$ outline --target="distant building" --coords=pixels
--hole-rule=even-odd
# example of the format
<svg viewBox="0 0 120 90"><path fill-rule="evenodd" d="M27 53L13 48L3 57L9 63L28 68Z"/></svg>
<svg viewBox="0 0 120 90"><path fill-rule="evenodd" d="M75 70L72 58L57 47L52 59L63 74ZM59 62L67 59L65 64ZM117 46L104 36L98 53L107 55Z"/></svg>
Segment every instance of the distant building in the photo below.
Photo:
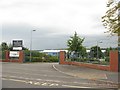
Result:
<svg viewBox="0 0 120 90"><path fill-rule="evenodd" d="M60 51L65 51L67 54L68 50L42 50L39 52L44 53L48 55L54 56L58 56Z"/></svg>

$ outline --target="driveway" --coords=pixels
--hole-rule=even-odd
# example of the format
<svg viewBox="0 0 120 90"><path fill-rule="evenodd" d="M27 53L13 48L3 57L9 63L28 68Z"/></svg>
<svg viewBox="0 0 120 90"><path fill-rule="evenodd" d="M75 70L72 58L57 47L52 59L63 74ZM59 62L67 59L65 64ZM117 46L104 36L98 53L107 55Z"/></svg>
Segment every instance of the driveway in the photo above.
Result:
<svg viewBox="0 0 120 90"><path fill-rule="evenodd" d="M66 70L66 68L62 66L59 66L59 64L57 63L21 63L23 64L15 63L3 63L2 66L2 88L116 88L118 87L114 84L111 84L99 83L95 81L88 78L84 78L76 76L70 75L71 74L67 74L66 75L67 71L64 72L63 68L64 69ZM73 71L73 67L71 67L72 72ZM62 69L61 69L60 67L62 67ZM63 70L63 72L61 71L62 70ZM60 68L61 70L59 70ZM99 77L101 77L100 75Z"/></svg>

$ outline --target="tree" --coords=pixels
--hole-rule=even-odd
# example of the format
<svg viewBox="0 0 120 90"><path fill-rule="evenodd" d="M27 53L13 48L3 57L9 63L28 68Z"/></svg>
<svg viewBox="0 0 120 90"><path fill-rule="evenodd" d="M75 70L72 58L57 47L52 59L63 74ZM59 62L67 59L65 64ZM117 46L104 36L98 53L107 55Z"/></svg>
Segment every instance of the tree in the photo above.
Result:
<svg viewBox="0 0 120 90"><path fill-rule="evenodd" d="M81 50L79 52L81 56L82 57L86 57L87 55L86 48L83 46L81 46Z"/></svg>
<svg viewBox="0 0 120 90"><path fill-rule="evenodd" d="M118 43L119 41L118 46L120 46L120 1L118 0L109 0L107 4L108 9L105 14L102 18L103 26L104 24L105 28L107 28L109 33L113 34L117 34L119 38L118 39Z"/></svg>
<svg viewBox="0 0 120 90"><path fill-rule="evenodd" d="M104 24L105 28L106 28L110 31L107 32L114 33L119 33L120 31L120 23L119 19L120 19L119 11L118 11L120 8L120 2L118 2L114 0L109 0L107 6L109 8L106 12L104 16L102 18L103 26Z"/></svg>
<svg viewBox="0 0 120 90"><path fill-rule="evenodd" d="M6 42L2 42L1 46L0 46L2 51L8 50L8 46Z"/></svg>
<svg viewBox="0 0 120 90"><path fill-rule="evenodd" d="M93 59L93 57L97 58L101 58L103 56L102 53L101 48L98 46L95 46L91 47L90 51L90 55Z"/></svg>
<svg viewBox="0 0 120 90"><path fill-rule="evenodd" d="M81 52L82 54L83 49L85 51L83 48L82 44L84 40L84 38L80 38L75 31L75 34L72 36L70 38L67 42L67 46L69 47L68 50L72 52L76 52L75 53L76 56L78 52Z"/></svg>
<svg viewBox="0 0 120 90"><path fill-rule="evenodd" d="M105 55L107 57L109 57L110 50L114 50L113 49L111 46L110 48L106 48Z"/></svg>

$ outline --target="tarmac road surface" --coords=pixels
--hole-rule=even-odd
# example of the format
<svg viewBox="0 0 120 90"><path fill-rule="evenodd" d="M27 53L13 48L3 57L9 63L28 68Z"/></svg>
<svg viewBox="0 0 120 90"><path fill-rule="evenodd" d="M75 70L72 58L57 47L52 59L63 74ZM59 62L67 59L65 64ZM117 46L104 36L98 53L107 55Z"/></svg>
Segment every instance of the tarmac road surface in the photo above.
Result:
<svg viewBox="0 0 120 90"><path fill-rule="evenodd" d="M21 63L23 64L15 63L2 63L2 88L107 88L117 88L117 86L116 85L101 83L96 82L88 78L83 78L70 75L66 74L66 73L67 72L63 73L55 69L55 66L60 65L57 63Z"/></svg>

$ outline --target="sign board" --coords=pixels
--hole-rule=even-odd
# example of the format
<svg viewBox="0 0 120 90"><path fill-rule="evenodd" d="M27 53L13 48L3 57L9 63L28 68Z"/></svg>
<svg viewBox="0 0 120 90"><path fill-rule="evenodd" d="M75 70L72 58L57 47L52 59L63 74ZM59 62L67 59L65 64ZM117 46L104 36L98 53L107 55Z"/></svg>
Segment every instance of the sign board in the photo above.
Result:
<svg viewBox="0 0 120 90"><path fill-rule="evenodd" d="M21 39L16 39L12 40L13 51L14 50L22 50L23 44L23 40Z"/></svg>
<svg viewBox="0 0 120 90"><path fill-rule="evenodd" d="M22 50L22 47L13 47L13 50Z"/></svg>
<svg viewBox="0 0 120 90"><path fill-rule="evenodd" d="M21 40L13 40L13 47L22 47L23 45L23 41Z"/></svg>
<svg viewBox="0 0 120 90"><path fill-rule="evenodd" d="M19 51L10 51L9 57L19 57Z"/></svg>

